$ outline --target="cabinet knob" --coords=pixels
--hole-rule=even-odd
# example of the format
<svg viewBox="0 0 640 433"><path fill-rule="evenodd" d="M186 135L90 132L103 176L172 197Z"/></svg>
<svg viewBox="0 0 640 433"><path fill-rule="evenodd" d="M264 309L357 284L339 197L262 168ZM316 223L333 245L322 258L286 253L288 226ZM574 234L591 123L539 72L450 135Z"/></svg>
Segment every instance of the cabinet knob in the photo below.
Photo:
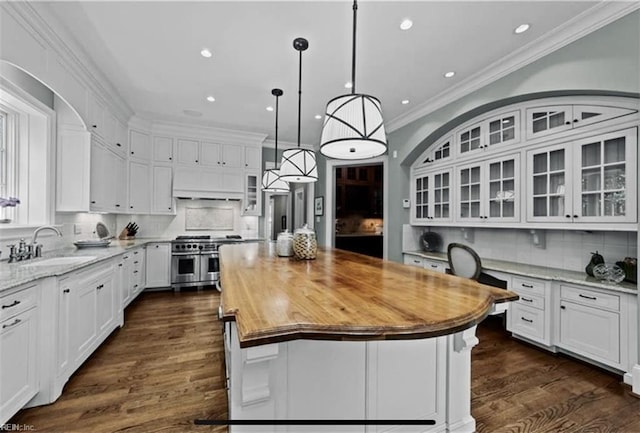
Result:
<svg viewBox="0 0 640 433"><path fill-rule="evenodd" d="M574 119L573 122L575 123L579 122L579 119Z"/></svg>
<svg viewBox="0 0 640 433"><path fill-rule="evenodd" d="M91 201L91 204L95 204L97 202L95 201Z"/></svg>
<svg viewBox="0 0 640 433"><path fill-rule="evenodd" d="M570 121L566 121L565 123L566 125L570 125L572 123Z"/></svg>
<svg viewBox="0 0 640 433"><path fill-rule="evenodd" d="M133 209L133 206L130 206L130 209Z"/></svg>
<svg viewBox="0 0 640 433"><path fill-rule="evenodd" d="M121 144L120 143L116 143L116 146L121 147Z"/></svg>
<svg viewBox="0 0 640 433"><path fill-rule="evenodd" d="M579 217L576 213L575 215L574 213L573 218L578 218Z"/></svg>
<svg viewBox="0 0 640 433"><path fill-rule="evenodd" d="M97 125L93 124L95 125L92 125L93 128L97 128Z"/></svg>
<svg viewBox="0 0 640 433"><path fill-rule="evenodd" d="M65 289L64 288L63 293L69 293L70 291L70 289Z"/></svg>
<svg viewBox="0 0 640 433"><path fill-rule="evenodd" d="M564 310L565 309L567 308L563 305L564 306L559 307Z"/></svg>
<svg viewBox="0 0 640 433"><path fill-rule="evenodd" d="M172 157L169 157L168 160L171 161L172 159Z"/></svg>
<svg viewBox="0 0 640 433"><path fill-rule="evenodd" d="M134 151L129 152L132 154L130 155L134 155Z"/></svg>
<svg viewBox="0 0 640 433"><path fill-rule="evenodd" d="M200 161L196 160L194 161L197 163Z"/></svg>
<svg viewBox="0 0 640 433"><path fill-rule="evenodd" d="M571 215L568 214L564 216L567 218L571 218Z"/></svg>

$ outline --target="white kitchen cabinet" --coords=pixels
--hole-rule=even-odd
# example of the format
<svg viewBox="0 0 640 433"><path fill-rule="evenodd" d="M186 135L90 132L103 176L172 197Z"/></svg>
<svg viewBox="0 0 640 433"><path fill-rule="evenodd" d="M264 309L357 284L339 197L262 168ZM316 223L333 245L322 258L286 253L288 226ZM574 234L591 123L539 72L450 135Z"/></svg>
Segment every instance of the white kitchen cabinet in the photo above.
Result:
<svg viewBox="0 0 640 433"><path fill-rule="evenodd" d="M171 272L171 243L151 243L147 245L145 262L146 268L146 288L152 288L171 287L171 282L170 278Z"/></svg>
<svg viewBox="0 0 640 433"><path fill-rule="evenodd" d="M463 166L456 168L456 179L458 187L457 215L458 221L491 221L514 222L519 221L520 196L520 175L519 154L516 154Z"/></svg>
<svg viewBox="0 0 640 433"><path fill-rule="evenodd" d="M200 144L197 140L182 139L177 139L177 162L180 164L195 165L199 163L199 156L200 152L199 148Z"/></svg>
<svg viewBox="0 0 640 433"><path fill-rule="evenodd" d="M119 309L125 309L133 299L132 292L133 278L132 267L133 259L129 251L121 256L120 255L117 272L117 277L119 281L120 299L121 304Z"/></svg>
<svg viewBox="0 0 640 433"><path fill-rule="evenodd" d="M419 174L413 179L412 186L412 196L414 201L413 210L411 217L413 223L437 221L451 221L453 216L452 207L452 178L451 169L446 169L423 174Z"/></svg>
<svg viewBox="0 0 640 433"><path fill-rule="evenodd" d="M38 347L38 314L39 284L30 283L12 290L0 298L0 304L2 308L0 312L0 425L3 425L29 401L38 392L39 376L37 368L37 362L39 358Z"/></svg>
<svg viewBox="0 0 640 433"><path fill-rule="evenodd" d="M533 222L595 223L637 222L637 198L635 193L636 177L637 127L575 141L568 144L558 144L529 151L527 155L528 214L527 219Z"/></svg>
<svg viewBox="0 0 640 433"><path fill-rule="evenodd" d="M132 263L132 284L131 288L133 297L134 299L144 290L146 282L145 266L146 256L146 248L142 247L141 248L137 248L131 251Z"/></svg>
<svg viewBox="0 0 640 433"><path fill-rule="evenodd" d="M144 214L149 212L150 206L151 185L150 180L149 167L148 163L129 160L129 193L128 212L136 214Z"/></svg>
<svg viewBox="0 0 640 433"><path fill-rule="evenodd" d="M120 121L116 121L115 147L116 151L119 155L126 156L128 149L128 130L126 125Z"/></svg>
<svg viewBox="0 0 640 433"><path fill-rule="evenodd" d="M495 147L508 144L512 145L517 144L520 140L520 111L516 110L495 115L468 126L464 126L457 132L456 137L458 145L458 152L460 155L471 154L491 147Z"/></svg>
<svg viewBox="0 0 640 433"><path fill-rule="evenodd" d="M117 122L116 117L112 114L110 110L105 109L103 119L104 126L103 137L108 146L113 150L116 151Z"/></svg>
<svg viewBox="0 0 640 433"><path fill-rule="evenodd" d="M626 369L626 364L622 362L625 357L622 351L622 341L626 342L627 338L623 339L622 330L626 328L626 316L622 317L621 308L627 305L621 302L620 295L585 288L566 284L560 284L560 299L559 338L557 345L562 348L610 366Z"/></svg>
<svg viewBox="0 0 640 433"><path fill-rule="evenodd" d="M511 303L507 312L507 330L513 333L515 336L547 346L551 346L551 291L550 282L527 277L514 276L511 280L511 285L508 289L517 293L521 297L516 301Z"/></svg>
<svg viewBox="0 0 640 433"><path fill-rule="evenodd" d="M56 368L56 375L65 377L71 374L69 372L72 367L71 350L71 334L74 323L72 315L74 310L73 299L74 295L71 294L72 288L75 292L75 287L77 283L74 274L69 274L58 279L57 296L57 345Z"/></svg>
<svg viewBox="0 0 640 433"><path fill-rule="evenodd" d="M218 143L204 141L200 143L200 156L198 160L201 165L206 166L213 167L218 166L222 166L221 145Z"/></svg>
<svg viewBox="0 0 640 433"><path fill-rule="evenodd" d="M403 254L403 261L405 265L413 266L415 267L424 268L424 258L421 257L416 255L408 254Z"/></svg>
<svg viewBox="0 0 640 433"><path fill-rule="evenodd" d="M425 269L441 273L445 273L446 272L447 264L446 262L428 259L424 257L423 262L424 269Z"/></svg>
<svg viewBox="0 0 640 433"><path fill-rule="evenodd" d="M88 357L92 350L92 347L98 336L97 327L98 299L97 294L97 288L92 275L85 275L77 281L75 286L72 290L73 302L72 314L73 318L73 323L71 327L70 346L70 359L74 366L78 366Z"/></svg>
<svg viewBox="0 0 640 433"><path fill-rule="evenodd" d="M90 193L90 209L94 211L101 211L105 212L113 210L116 201L114 184L111 180L113 175L114 161L115 156L105 147L103 143L92 136L91 145Z"/></svg>
<svg viewBox="0 0 640 433"><path fill-rule="evenodd" d="M246 146L244 150L244 165L245 169L252 170L260 170L261 168L262 156L260 147L256 147Z"/></svg>
<svg viewBox="0 0 640 433"><path fill-rule="evenodd" d="M139 160L148 161L150 160L151 152L150 135L144 132L134 130L130 130L129 145L129 157L134 158Z"/></svg>
<svg viewBox="0 0 640 433"><path fill-rule="evenodd" d="M526 110L526 133L527 139L535 139L539 137L549 136L553 134L602 122L634 113L633 109L628 108L603 105L587 105L583 104L559 105L554 104L528 108Z"/></svg>
<svg viewBox="0 0 640 433"><path fill-rule="evenodd" d="M153 161L161 163L172 163L173 159L173 138L169 137L159 136L153 136Z"/></svg>
<svg viewBox="0 0 640 433"><path fill-rule="evenodd" d="M104 120L106 110L105 105L96 95L89 93L88 96L88 120L89 122L88 127L89 131L103 138L106 138L106 130Z"/></svg>
<svg viewBox="0 0 640 433"><path fill-rule="evenodd" d="M91 164L91 136L89 132L59 128L58 133L56 157L56 212L87 212L90 206Z"/></svg>
<svg viewBox="0 0 640 433"><path fill-rule="evenodd" d="M173 183L173 168L169 166L153 166L153 191L151 207L151 213L156 214L175 214L174 198L172 193Z"/></svg>
<svg viewBox="0 0 640 433"><path fill-rule="evenodd" d="M113 210L116 213L125 213L127 210L127 162L123 156L112 154L113 174L111 178L113 182L109 182L115 190L115 204Z"/></svg>
<svg viewBox="0 0 640 433"><path fill-rule="evenodd" d="M222 147L221 163L223 167L230 169L235 168L244 168L244 147L239 145L223 144Z"/></svg>
<svg viewBox="0 0 640 433"><path fill-rule="evenodd" d="M243 215L247 215L260 216L262 205L261 199L262 195L260 189L260 172L246 172L244 178L244 198L242 207L243 211Z"/></svg>
<svg viewBox="0 0 640 433"><path fill-rule="evenodd" d="M440 163L445 162L451 159L453 146L453 136L447 136L432 146L433 150L429 151L428 155L424 156L424 155L420 158L421 164L427 164Z"/></svg>

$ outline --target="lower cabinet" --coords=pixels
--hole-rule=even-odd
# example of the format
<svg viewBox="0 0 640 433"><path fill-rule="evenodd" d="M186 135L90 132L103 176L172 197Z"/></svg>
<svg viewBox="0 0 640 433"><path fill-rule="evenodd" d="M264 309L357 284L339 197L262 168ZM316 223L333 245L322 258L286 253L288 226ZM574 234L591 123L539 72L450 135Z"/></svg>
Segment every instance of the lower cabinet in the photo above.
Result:
<svg viewBox="0 0 640 433"><path fill-rule="evenodd" d="M37 368L38 352L38 309L39 285L34 283L13 289L9 294L0 297L1 308L0 313L0 426L4 424L38 392L38 372Z"/></svg>
<svg viewBox="0 0 640 433"><path fill-rule="evenodd" d="M122 255L118 264L118 276L121 293L120 301L122 308L125 308L129 303L135 299L145 287L145 248L140 247L132 250Z"/></svg>
<svg viewBox="0 0 640 433"><path fill-rule="evenodd" d="M551 346L551 325L550 302L551 298L550 287L551 282L532 278L518 277L513 277L510 289L518 294L520 298L509 306L507 317L507 330L518 336L534 342L547 346Z"/></svg>
<svg viewBox="0 0 640 433"><path fill-rule="evenodd" d="M146 279L145 288L155 288L170 287L171 283L170 279L171 269L171 243L151 243L147 245L145 262L146 270Z"/></svg>
<svg viewBox="0 0 640 433"><path fill-rule="evenodd" d="M557 345L562 348L610 366L624 369L622 348L626 352L627 348L625 343L621 341L622 331L627 327L623 325L627 319L621 310L626 304L621 302L619 295L579 287L560 284L559 329Z"/></svg>
<svg viewBox="0 0 640 433"><path fill-rule="evenodd" d="M112 259L101 263L81 269L58 279L57 306L57 345L56 370L57 395L61 392L62 387L71 375L91 354L121 322L120 318L116 316L117 308L117 299L115 273Z"/></svg>

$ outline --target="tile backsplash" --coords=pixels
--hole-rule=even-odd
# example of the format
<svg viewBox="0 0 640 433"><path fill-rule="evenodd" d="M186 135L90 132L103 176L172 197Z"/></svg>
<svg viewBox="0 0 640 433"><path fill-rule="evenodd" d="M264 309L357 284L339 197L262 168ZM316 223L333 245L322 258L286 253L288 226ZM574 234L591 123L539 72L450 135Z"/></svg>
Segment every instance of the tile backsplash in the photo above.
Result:
<svg viewBox="0 0 640 433"><path fill-rule="evenodd" d="M442 252L446 252L446 246L453 241L471 246L482 258L501 260L576 271L583 271L590 260L592 252L598 251L604 257L606 262L614 263L628 257L637 257L637 232L595 231L591 232L567 230L537 230L538 240L541 245L534 245L534 236L529 229L486 229L478 228L468 229L467 241L461 227L418 227L403 225L403 251L420 250L419 237L425 231L432 231L441 235L443 239Z"/></svg>

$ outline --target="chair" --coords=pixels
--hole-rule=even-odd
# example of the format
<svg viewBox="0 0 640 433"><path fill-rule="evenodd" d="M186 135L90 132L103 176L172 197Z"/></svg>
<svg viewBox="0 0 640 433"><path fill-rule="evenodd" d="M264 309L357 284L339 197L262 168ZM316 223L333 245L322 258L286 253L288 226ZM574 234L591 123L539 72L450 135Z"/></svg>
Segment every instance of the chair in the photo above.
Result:
<svg viewBox="0 0 640 433"><path fill-rule="evenodd" d="M482 271L481 260L477 253L471 248L466 245L457 243L450 243L447 248L448 261L450 274L471 279L480 283L503 289L507 289L507 282L487 274Z"/></svg>

